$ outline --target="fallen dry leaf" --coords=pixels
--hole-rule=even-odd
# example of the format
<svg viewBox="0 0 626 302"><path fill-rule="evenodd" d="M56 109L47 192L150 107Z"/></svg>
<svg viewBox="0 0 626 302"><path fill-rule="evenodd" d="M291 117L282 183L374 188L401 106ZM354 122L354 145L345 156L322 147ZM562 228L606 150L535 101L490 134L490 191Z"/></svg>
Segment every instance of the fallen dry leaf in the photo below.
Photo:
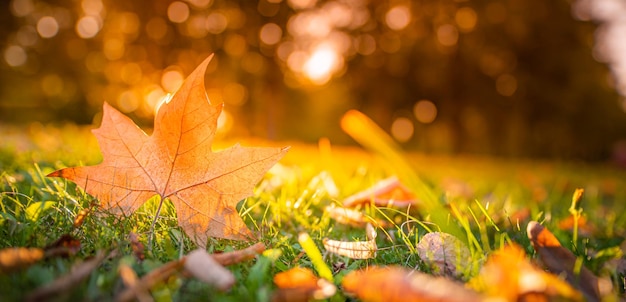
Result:
<svg viewBox="0 0 626 302"><path fill-rule="evenodd" d="M384 221L367 216L360 212L356 210L348 208L335 206L333 205L325 207L324 211L332 218L336 221L341 224L349 225L355 227L365 227L367 223L371 223L378 227L385 227L389 224Z"/></svg>
<svg viewBox="0 0 626 302"><path fill-rule="evenodd" d="M185 270L192 276L204 282L213 286L221 291L227 291L234 285L235 281L234 275L220 264L209 254L203 249L197 249L187 254L184 266Z"/></svg>
<svg viewBox="0 0 626 302"><path fill-rule="evenodd" d="M204 84L205 71L211 57L209 57L192 72L170 101L162 104L156 115L153 134L149 137L127 117L106 103L103 108L103 118L101 126L93 131L98 140L103 156L103 162L95 166L67 168L50 173L48 177L61 177L71 180L98 199L104 208L128 214L132 213L153 195L159 195L162 201L168 197L176 208L179 225L199 245L205 248L208 236L240 240L248 240L253 237L235 208L239 201L252 194L252 189L266 171L284 155L289 148L262 148L234 146L219 152L212 152L212 145L217 125L217 120L222 111L223 104L213 104L208 101Z"/></svg>
<svg viewBox="0 0 626 302"><path fill-rule="evenodd" d="M363 191L357 193L346 198L343 202L343 207L354 207L358 205L371 203L377 206L387 206L406 207L410 205L417 205L419 202L413 193L401 183L397 177L393 176L380 181L371 187Z"/></svg>
<svg viewBox="0 0 626 302"><path fill-rule="evenodd" d="M365 270L361 270L350 272L342 279L342 288L348 293L356 295L361 301L400 302L409 302L413 301L430 302L447 302L464 301L468 302L483 301L481 296L477 293L466 288L460 284L443 277L435 277L419 272L396 266L386 267L379 267L373 266Z"/></svg>
<svg viewBox="0 0 626 302"><path fill-rule="evenodd" d="M325 249L330 252L339 255L348 257L354 259L366 259L375 258L376 256L377 247L375 239L377 234L372 225L368 223L366 226L366 231L367 241L341 241L324 238L323 243Z"/></svg>
<svg viewBox="0 0 626 302"><path fill-rule="evenodd" d="M64 234L57 240L44 248L46 258L55 257L68 257L74 255L79 251L81 247L81 243L79 240L68 234Z"/></svg>
<svg viewBox="0 0 626 302"><path fill-rule="evenodd" d="M463 268L468 266L471 259L469 250L466 245L453 235L441 232L432 232L423 236L417 246L417 252L421 260L429 266L435 275L460 276L463 272Z"/></svg>
<svg viewBox="0 0 626 302"><path fill-rule="evenodd" d="M18 248L7 248L0 250L0 272L5 273L11 272L27 267L40 260L44 258L45 253L43 249L37 248L26 248L20 247Z"/></svg>
<svg viewBox="0 0 626 302"><path fill-rule="evenodd" d="M579 301L583 300L581 294L555 275L545 272L532 264L527 258L523 249L517 245L508 245L501 249L491 254L485 264L481 269L480 274L469 282L472 287L484 293L495 301L551 301L556 300Z"/></svg>
<svg viewBox="0 0 626 302"><path fill-rule="evenodd" d="M296 267L287 271L281 272L275 275L273 279L278 289L278 290L273 293L271 301L276 302L305 302L313 299L317 300L326 299L334 295L336 291L335 285L327 280L316 276L314 274L310 269L298 267Z"/></svg>
<svg viewBox="0 0 626 302"><path fill-rule="evenodd" d="M582 265L578 265L578 259L571 251L563 247L555 236L547 229L542 226L537 222L531 220L527 227L527 234L535 250L539 255L544 266L551 272L558 275L565 275L567 282L579 289L584 294L586 301L601 301L600 286L600 281L592 272Z"/></svg>
<svg viewBox="0 0 626 302"><path fill-rule="evenodd" d="M144 252L145 248L143 244L139 239L138 235L134 232L130 232L129 237L131 248L135 257L138 261L143 261L145 258L145 254Z"/></svg>

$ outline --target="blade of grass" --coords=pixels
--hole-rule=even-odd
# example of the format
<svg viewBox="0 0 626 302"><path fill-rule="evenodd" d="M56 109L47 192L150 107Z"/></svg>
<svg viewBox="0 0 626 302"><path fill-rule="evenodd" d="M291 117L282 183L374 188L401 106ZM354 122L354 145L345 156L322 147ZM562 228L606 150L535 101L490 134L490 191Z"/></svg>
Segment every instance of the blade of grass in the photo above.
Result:
<svg viewBox="0 0 626 302"><path fill-rule="evenodd" d="M440 202L434 193L419 177L415 171L411 168L411 164L403 154L402 150L392 139L389 135L370 119L359 111L354 110L350 110L342 117L341 124L342 129L360 144L381 157L392 167L404 184L413 190L420 198L424 205L420 210L420 214L425 217L430 215L434 223L438 225L442 230L455 236L467 243L468 239L463 233L461 229L458 225L449 222L449 212Z"/></svg>

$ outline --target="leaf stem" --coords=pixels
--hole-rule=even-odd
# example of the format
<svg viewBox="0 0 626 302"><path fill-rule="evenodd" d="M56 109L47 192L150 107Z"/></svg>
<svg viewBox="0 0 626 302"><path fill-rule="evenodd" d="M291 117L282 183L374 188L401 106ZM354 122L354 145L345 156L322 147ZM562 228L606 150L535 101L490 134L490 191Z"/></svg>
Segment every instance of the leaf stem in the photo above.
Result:
<svg viewBox="0 0 626 302"><path fill-rule="evenodd" d="M151 224L149 233L150 233L148 244L148 247L151 252L152 250L152 244L154 236L154 231L156 222L159 216L165 199L163 198L159 195L159 204L154 217Z"/></svg>

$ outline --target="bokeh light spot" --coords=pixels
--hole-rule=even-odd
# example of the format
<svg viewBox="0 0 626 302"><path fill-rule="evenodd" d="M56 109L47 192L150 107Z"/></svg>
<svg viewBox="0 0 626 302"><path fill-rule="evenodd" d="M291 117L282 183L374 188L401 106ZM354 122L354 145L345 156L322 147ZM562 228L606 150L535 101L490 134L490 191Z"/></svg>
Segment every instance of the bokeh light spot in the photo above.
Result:
<svg viewBox="0 0 626 302"><path fill-rule="evenodd" d="M168 30L168 26L165 20L161 18L157 17L154 17L147 22L146 27L146 32L149 37L153 40L157 41L160 40L166 36Z"/></svg>
<svg viewBox="0 0 626 302"><path fill-rule="evenodd" d="M182 23L186 21L189 17L190 13L189 7L186 3L178 1L174 1L168 6L167 13L168 17L171 22L178 23Z"/></svg>
<svg viewBox="0 0 626 302"><path fill-rule="evenodd" d="M212 13L208 15L206 19L205 24L207 31L213 34L219 34L221 33L225 30L228 25L228 20L225 15L217 12L216 13Z"/></svg>
<svg viewBox="0 0 626 302"><path fill-rule="evenodd" d="M101 28L99 20L92 16L85 16L80 18L76 24L75 30L79 37L86 39L92 38L97 35Z"/></svg>
<svg viewBox="0 0 626 302"><path fill-rule="evenodd" d="M190 4L197 8L202 9L209 7L213 2L213 0L187 0Z"/></svg>
<svg viewBox="0 0 626 302"><path fill-rule="evenodd" d="M182 85L184 78L182 73L178 69L178 67L174 66L169 66L166 70L162 75L161 80L161 85L166 92L175 92Z"/></svg>
<svg viewBox="0 0 626 302"><path fill-rule="evenodd" d="M309 57L304 66L303 70L306 76L316 84L320 85L324 84L330 80L333 71L336 70L339 64L339 56L331 47L325 46L321 46L315 50L313 54Z"/></svg>
<svg viewBox="0 0 626 302"><path fill-rule="evenodd" d="M142 78L142 72L141 68L138 64L134 63L127 63L129 64L124 64L120 71L121 73L121 77L122 81L130 85L132 85L136 84L140 82Z"/></svg>
<svg viewBox="0 0 626 302"><path fill-rule="evenodd" d="M447 46L453 46L457 44L459 35L458 31L456 27L450 24L444 24L437 29L437 36L438 40L442 45Z"/></svg>
<svg viewBox="0 0 626 302"><path fill-rule="evenodd" d="M268 45L272 45L276 44L281 40L282 36L282 29L277 24L273 23L266 23L261 29L259 34L260 40L264 43Z"/></svg>
<svg viewBox="0 0 626 302"><path fill-rule="evenodd" d="M64 82L62 78L56 74L50 74L43 77L41 81L41 87L45 95L49 96L49 97L61 95L63 91L64 86Z"/></svg>
<svg viewBox="0 0 626 302"><path fill-rule="evenodd" d="M498 93L504 96L511 96L516 92L518 85L517 79L512 75L508 74L504 74L499 76L496 80L496 89Z"/></svg>
<svg viewBox="0 0 626 302"><path fill-rule="evenodd" d="M416 118L420 123L427 124L432 123L436 119L437 115L437 108L433 102L428 100L420 100L414 105L413 112Z"/></svg>
<svg viewBox="0 0 626 302"><path fill-rule="evenodd" d="M252 74L260 74L264 71L266 66L264 57L256 52L249 52L244 55L241 61L242 67L244 70Z"/></svg>
<svg viewBox="0 0 626 302"><path fill-rule="evenodd" d="M31 0L13 0L11 4L11 9L14 16L19 17L23 17L29 15L33 12L35 7L33 1Z"/></svg>
<svg viewBox="0 0 626 302"><path fill-rule="evenodd" d="M120 110L125 113L129 113L134 111L137 110L140 104L140 100L136 93L134 91L128 90L123 92L119 95L118 102L117 102Z"/></svg>
<svg viewBox="0 0 626 302"><path fill-rule="evenodd" d="M411 139L414 133L414 127L413 123L409 118L403 117L397 117L393 122L391 126L391 134L397 141L402 142L406 142Z"/></svg>
<svg viewBox="0 0 626 302"><path fill-rule="evenodd" d="M57 35L57 34L59 30L59 25L57 21L54 17L50 16L43 16L45 17L40 18L38 22L37 23L37 31L41 37L46 38L51 38Z"/></svg>
<svg viewBox="0 0 626 302"><path fill-rule="evenodd" d="M123 56L125 51L125 47L124 42L120 39L111 38L106 40L105 39L103 50L105 57L109 60L113 61L119 59Z"/></svg>
<svg viewBox="0 0 626 302"><path fill-rule="evenodd" d="M248 95L248 91L245 86L238 83L229 83L224 86L223 91L223 97L224 101L230 105L239 106L243 105L247 101Z"/></svg>
<svg viewBox="0 0 626 302"><path fill-rule="evenodd" d="M485 9L485 14L487 19L490 23L495 24L503 23L507 18L507 9L503 3L494 1L488 4Z"/></svg>
<svg viewBox="0 0 626 302"><path fill-rule="evenodd" d="M317 2L317 0L288 0L288 5L292 7L294 9L300 10L303 9L311 8L315 6Z"/></svg>
<svg viewBox="0 0 626 302"><path fill-rule="evenodd" d="M401 30L405 28L409 24L411 20L411 13L408 7L403 5L399 5L401 6L396 6L392 8L386 13L385 17L385 21L388 27L394 30Z"/></svg>
<svg viewBox="0 0 626 302"><path fill-rule="evenodd" d="M162 101L166 95L166 93L160 86L156 85L150 85L146 90L147 92L144 98L144 103L147 107L145 110L151 113L155 113L158 106Z"/></svg>
<svg viewBox="0 0 626 302"><path fill-rule="evenodd" d="M462 32L471 32L475 27L477 23L478 18L476 12L472 8L468 7L465 7L458 9L455 15L455 20L457 24Z"/></svg>
<svg viewBox="0 0 626 302"><path fill-rule="evenodd" d="M81 4L81 7L86 15L96 16L101 14L104 8L104 5L101 0L83 0Z"/></svg>
<svg viewBox="0 0 626 302"><path fill-rule="evenodd" d="M373 53L376 49L376 40L371 35L365 34L364 35L360 35L356 40L356 48L358 53L362 55L369 55Z"/></svg>
<svg viewBox="0 0 626 302"><path fill-rule="evenodd" d="M36 44L39 38L37 32L33 26L23 26L17 31L16 35L16 39L19 44L23 46L32 46Z"/></svg>
<svg viewBox="0 0 626 302"><path fill-rule="evenodd" d="M232 34L227 36L224 44L224 49L227 54L234 57L239 57L246 53L247 49L247 44L246 40L243 36L236 34Z"/></svg>
<svg viewBox="0 0 626 302"><path fill-rule="evenodd" d="M224 109L218 118L217 123L217 132L220 133L224 133L228 132L232 128L234 123L234 119L231 113L225 110Z"/></svg>
<svg viewBox="0 0 626 302"><path fill-rule="evenodd" d="M22 65L26 63L28 57L25 50L21 47L16 45L11 45L5 49L4 56L4 58L8 65L12 67L17 67Z"/></svg>

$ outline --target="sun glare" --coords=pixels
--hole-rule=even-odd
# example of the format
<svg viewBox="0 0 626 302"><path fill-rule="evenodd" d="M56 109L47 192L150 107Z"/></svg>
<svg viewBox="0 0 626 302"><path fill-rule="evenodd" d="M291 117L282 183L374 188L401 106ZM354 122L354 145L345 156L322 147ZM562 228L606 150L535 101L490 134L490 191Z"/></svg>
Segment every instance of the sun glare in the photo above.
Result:
<svg viewBox="0 0 626 302"><path fill-rule="evenodd" d="M319 85L324 84L329 81L332 75L333 71L337 69L339 65L339 58L336 52L331 47L325 46L321 46L313 52L304 65L304 69L303 70L305 74L310 80Z"/></svg>

